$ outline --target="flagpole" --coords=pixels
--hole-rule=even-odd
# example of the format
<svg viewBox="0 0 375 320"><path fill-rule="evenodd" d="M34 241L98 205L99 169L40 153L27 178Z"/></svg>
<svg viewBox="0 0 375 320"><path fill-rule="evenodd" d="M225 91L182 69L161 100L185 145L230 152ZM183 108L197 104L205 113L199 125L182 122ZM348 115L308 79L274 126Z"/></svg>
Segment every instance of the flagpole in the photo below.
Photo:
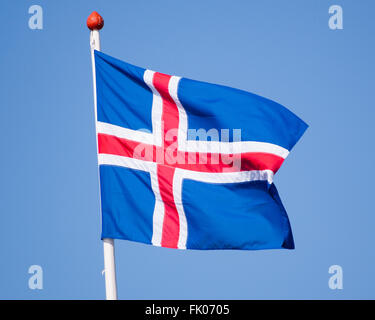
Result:
<svg viewBox="0 0 375 320"><path fill-rule="evenodd" d="M114 240L109 238L103 238L104 262L104 273L105 277L106 299L109 300L117 300L117 293L116 278L115 263L114 244ZM87 25L90 30L90 40L91 56L92 64L93 82L94 96L95 118L95 127L97 120L97 100L96 83L95 60L94 50L100 51L100 38L99 31L104 25L104 20L98 13L94 11L90 15L87 20ZM97 153L98 151L97 131L96 135Z"/></svg>

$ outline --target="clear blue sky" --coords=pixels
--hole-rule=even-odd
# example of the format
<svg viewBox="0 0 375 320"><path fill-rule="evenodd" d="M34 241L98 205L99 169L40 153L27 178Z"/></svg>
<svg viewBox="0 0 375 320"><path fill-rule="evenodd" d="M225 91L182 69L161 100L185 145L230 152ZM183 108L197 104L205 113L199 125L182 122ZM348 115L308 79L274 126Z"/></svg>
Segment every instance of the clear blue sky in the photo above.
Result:
<svg viewBox="0 0 375 320"><path fill-rule="evenodd" d="M101 33L102 51L133 64L163 72L244 89L274 100L286 106L308 123L310 127L274 179L290 218L297 250L241 251L177 251L123 241L116 241L119 298L124 299L311 299L374 298L375 240L375 219L373 199L374 158L374 61L375 1L334 0L200 1L161 0L157 1L44 1L7 1L0 3L1 38L0 107L1 145L0 170L0 299L104 299L103 261L98 196L89 34L84 21L95 9L105 18L105 27ZM342 265L344 273L344 289L334 291L328 288L328 267L334 264ZM328 28L328 8L334 4L342 5L344 12L344 29L333 31ZM28 289L28 267L34 264L41 265L44 271L44 290ZM30 30L28 8L34 4L40 4L44 11L44 30Z"/></svg>

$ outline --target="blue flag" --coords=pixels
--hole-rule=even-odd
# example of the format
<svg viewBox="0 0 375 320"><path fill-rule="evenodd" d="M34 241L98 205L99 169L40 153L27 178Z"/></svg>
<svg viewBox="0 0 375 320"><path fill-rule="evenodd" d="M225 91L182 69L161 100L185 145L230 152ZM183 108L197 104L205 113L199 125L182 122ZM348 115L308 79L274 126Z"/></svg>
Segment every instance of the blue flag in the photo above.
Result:
<svg viewBox="0 0 375 320"><path fill-rule="evenodd" d="M294 243L289 220L273 182L274 175L308 126L289 110L277 103L251 93L219 85L211 84L156 72L131 65L95 50L96 85L97 89L97 131L102 213L102 238L125 239L163 247L185 249L244 249L248 250L280 248L294 249Z"/></svg>

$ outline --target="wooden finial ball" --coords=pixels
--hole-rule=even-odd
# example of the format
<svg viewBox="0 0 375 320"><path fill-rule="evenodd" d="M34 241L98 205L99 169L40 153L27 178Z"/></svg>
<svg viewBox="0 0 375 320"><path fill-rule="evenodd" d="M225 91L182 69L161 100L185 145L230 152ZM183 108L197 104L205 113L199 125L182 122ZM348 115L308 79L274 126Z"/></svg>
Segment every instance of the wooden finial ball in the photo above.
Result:
<svg viewBox="0 0 375 320"><path fill-rule="evenodd" d="M99 30L103 28L104 24L104 19L95 11L93 11L89 16L87 19L87 27L91 30Z"/></svg>

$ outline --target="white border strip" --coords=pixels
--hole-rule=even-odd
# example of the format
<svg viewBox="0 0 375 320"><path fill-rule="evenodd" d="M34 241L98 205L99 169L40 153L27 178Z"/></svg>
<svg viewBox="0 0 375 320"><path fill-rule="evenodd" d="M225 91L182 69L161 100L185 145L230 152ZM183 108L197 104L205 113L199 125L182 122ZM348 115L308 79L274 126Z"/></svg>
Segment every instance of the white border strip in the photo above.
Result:
<svg viewBox="0 0 375 320"><path fill-rule="evenodd" d="M187 235L188 237L187 221L184 209L182 202L182 184L184 176L184 170L176 169L174 173L173 184L173 195L176 208L178 213L179 219L179 237L177 245L178 249L186 249Z"/></svg>
<svg viewBox="0 0 375 320"><path fill-rule="evenodd" d="M186 141L187 141L187 136L188 124L186 111L179 100L178 95L178 86L181 79L181 77L173 76L172 76L169 82L168 89L170 95L174 101L178 109L179 115L178 141L178 146L179 150L183 151L187 151L188 150L184 150Z"/></svg>
<svg viewBox="0 0 375 320"><path fill-rule="evenodd" d="M99 165L111 165L129 168L142 171L151 172L156 171L157 164L155 162L151 162L132 158L115 155L107 154L99 154L98 157L98 161Z"/></svg>
<svg viewBox="0 0 375 320"><path fill-rule="evenodd" d="M162 120L163 102L161 96L154 86L153 84L153 80L155 72L151 70L146 70L143 77L145 82L153 94L152 109L152 129L154 137L154 142L156 146L162 146L162 130L161 126Z"/></svg>
<svg viewBox="0 0 375 320"><path fill-rule="evenodd" d="M211 183L236 183L252 181L266 181L271 185L273 181L274 172L268 169L266 170L256 170L236 172L225 172L221 173L209 172L200 172L183 169L178 168L177 170L182 175L184 179L189 179L202 182Z"/></svg>
<svg viewBox="0 0 375 320"><path fill-rule="evenodd" d="M273 154L280 157L284 159L288 156L289 152L288 150L280 146L274 144L262 142L252 141L225 142L217 141L204 141L186 140L179 148L181 151L190 152L214 153L229 154L250 153L257 152Z"/></svg>
<svg viewBox="0 0 375 320"><path fill-rule="evenodd" d="M135 141L138 142L148 144L154 144L154 135L150 133L141 131L133 130L125 128L115 125L98 121L96 125L97 129L97 133L112 135L117 137Z"/></svg>
<svg viewBox="0 0 375 320"><path fill-rule="evenodd" d="M159 187L157 172L157 166L150 171L151 182L151 186L155 197L155 205L153 215L153 225L152 244L156 246L161 246L162 235L163 225L165 213L165 206L162 200Z"/></svg>

